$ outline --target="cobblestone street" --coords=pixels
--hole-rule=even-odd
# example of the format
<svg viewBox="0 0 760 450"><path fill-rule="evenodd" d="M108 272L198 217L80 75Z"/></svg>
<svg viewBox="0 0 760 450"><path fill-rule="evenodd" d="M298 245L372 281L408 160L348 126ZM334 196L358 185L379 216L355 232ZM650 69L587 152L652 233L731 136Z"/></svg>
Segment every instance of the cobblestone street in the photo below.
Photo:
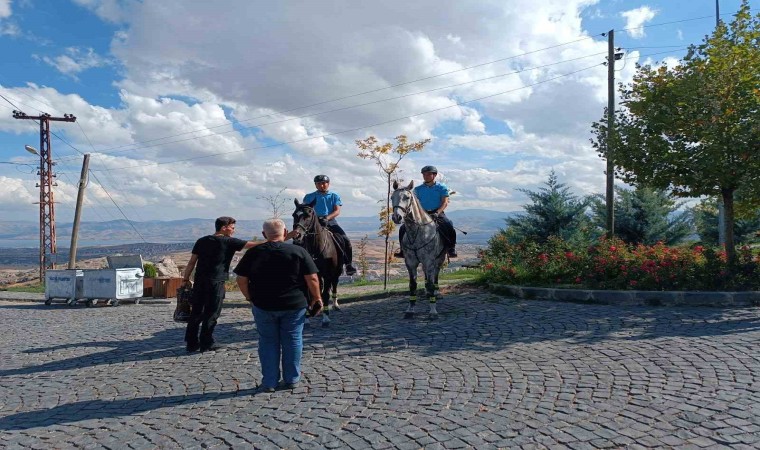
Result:
<svg viewBox="0 0 760 450"><path fill-rule="evenodd" d="M438 304L439 321L428 321L424 301L417 306L418 318L404 320L405 297L349 302L334 314L331 328L312 326L305 331L303 381L295 391L256 392L259 373L254 326L249 308L237 305L225 308L215 335L224 348L216 352L185 354L183 340L184 324L172 322L173 304L148 304L85 308L27 302L0 302L2 342L0 358L0 448L352 448L629 448L758 448L760 441L760 309L618 307L515 300L470 288L453 288Z"/></svg>

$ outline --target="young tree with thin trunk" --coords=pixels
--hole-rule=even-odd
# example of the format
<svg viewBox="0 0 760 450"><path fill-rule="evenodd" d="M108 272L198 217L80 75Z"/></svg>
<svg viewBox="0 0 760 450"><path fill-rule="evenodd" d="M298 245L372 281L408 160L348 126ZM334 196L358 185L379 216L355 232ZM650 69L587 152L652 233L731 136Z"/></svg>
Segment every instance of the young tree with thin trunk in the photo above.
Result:
<svg viewBox="0 0 760 450"><path fill-rule="evenodd" d="M410 143L405 135L400 135L395 138L396 144L389 142L382 144L373 136L355 142L360 151L356 156L373 161L381 171L387 183L387 193L384 207L380 213L381 220L385 220L378 235L385 237L384 289L387 289L389 244L389 238L395 227L391 220L390 199L392 182L397 171L401 160L410 153L422 151L431 139L424 139L420 141Z"/></svg>

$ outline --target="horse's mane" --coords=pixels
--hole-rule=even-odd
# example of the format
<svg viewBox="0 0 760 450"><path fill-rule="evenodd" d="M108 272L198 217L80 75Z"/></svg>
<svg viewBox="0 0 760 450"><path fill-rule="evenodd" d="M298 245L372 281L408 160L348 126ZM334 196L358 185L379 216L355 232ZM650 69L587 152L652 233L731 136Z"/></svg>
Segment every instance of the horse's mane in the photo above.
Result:
<svg viewBox="0 0 760 450"><path fill-rule="evenodd" d="M423 209L413 189L410 189L411 196L412 200L409 206L409 213L414 222L419 224L426 225L433 221L432 217Z"/></svg>

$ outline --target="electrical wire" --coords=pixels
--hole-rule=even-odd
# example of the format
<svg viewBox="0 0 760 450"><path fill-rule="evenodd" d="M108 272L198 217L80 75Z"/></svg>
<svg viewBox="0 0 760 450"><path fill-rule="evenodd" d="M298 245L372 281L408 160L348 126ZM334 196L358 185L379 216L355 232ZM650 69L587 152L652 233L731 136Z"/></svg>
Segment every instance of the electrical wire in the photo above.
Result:
<svg viewBox="0 0 760 450"><path fill-rule="evenodd" d="M239 153L260 149L264 149L276 147L339 135L374 127L396 122L440 111L454 107L460 106L513 92L532 87L579 73L599 66L601 64L595 64L588 67L550 78L532 84L469 100L415 114L388 120L350 129L300 139L244 149L198 156L170 161L112 168L108 170L123 170L142 167L156 166L209 158L228 154Z"/></svg>
<svg viewBox="0 0 760 450"><path fill-rule="evenodd" d="M588 58L599 56L607 53L606 51L542 65L487 77L446 86L401 95L397 96L334 109L305 115L297 116L279 120L243 127L242 129L260 128L266 126L318 116L386 102L442 90L450 89L466 85L531 71ZM233 129L224 132L214 133L203 136L198 136L150 145L139 147L118 150L111 152L104 152L102 153L110 155L127 151L132 151L141 150L166 145L219 136L230 133L239 132L241 129Z"/></svg>
<svg viewBox="0 0 760 450"><path fill-rule="evenodd" d="M412 80L406 81L383 87L322 101L299 107L278 111L242 120L232 120L232 124L238 124L276 115L281 115L296 111L339 101L399 87L444 76L453 74L496 63L518 58L537 53L592 39L602 34L598 33L593 35L527 52L520 54L489 61L469 66L459 69L433 75ZM230 122L226 122L217 126L201 128L149 140L103 149L101 152L105 152L137 144L142 144L184 135L201 131L205 131L217 128L229 126Z"/></svg>

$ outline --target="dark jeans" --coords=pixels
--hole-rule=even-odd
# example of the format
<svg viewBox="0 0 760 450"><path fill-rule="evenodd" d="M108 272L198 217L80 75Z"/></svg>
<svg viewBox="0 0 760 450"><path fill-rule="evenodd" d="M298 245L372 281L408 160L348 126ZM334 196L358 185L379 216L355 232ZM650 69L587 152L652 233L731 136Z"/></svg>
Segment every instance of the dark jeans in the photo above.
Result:
<svg viewBox="0 0 760 450"><path fill-rule="evenodd" d="M436 221L440 233L448 247L454 248L456 245L457 236L452 221L445 216L445 213L441 213ZM405 228L402 224L399 228L399 245L401 245L405 232Z"/></svg>
<svg viewBox="0 0 760 450"><path fill-rule="evenodd" d="M191 299L192 311L187 325L185 339L188 347L209 347L214 344L213 332L221 312L223 301L225 297L225 281L196 281L193 292L193 298Z"/></svg>
<svg viewBox="0 0 760 450"><path fill-rule="evenodd" d="M352 245L344 230L339 226L335 220L329 221L327 226L330 231L335 235L336 235L339 241L342 241L343 245L342 245L344 252L344 264L352 264Z"/></svg>

